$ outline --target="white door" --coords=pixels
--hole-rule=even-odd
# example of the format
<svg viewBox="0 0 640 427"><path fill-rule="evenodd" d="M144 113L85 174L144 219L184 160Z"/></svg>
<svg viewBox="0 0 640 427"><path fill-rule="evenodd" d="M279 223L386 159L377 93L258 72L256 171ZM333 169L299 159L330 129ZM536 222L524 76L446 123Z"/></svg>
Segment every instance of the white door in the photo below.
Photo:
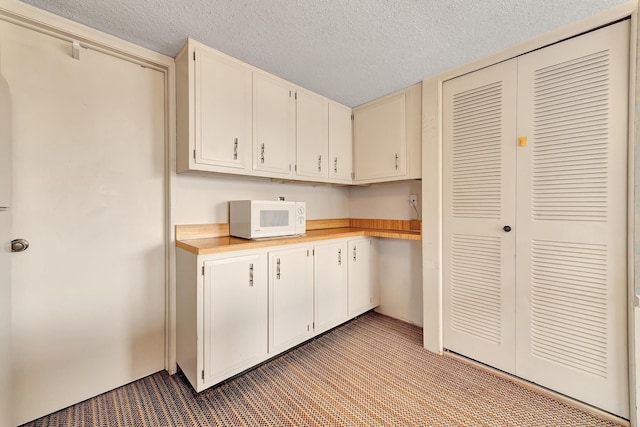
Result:
<svg viewBox="0 0 640 427"><path fill-rule="evenodd" d="M89 49L80 49L80 60L72 58L71 43L0 21L1 71L11 87L13 140L13 238L25 238L31 243L27 251L12 254L13 424L21 424L163 369L164 359L165 262L163 177L165 125L165 82L162 73Z"/></svg>
<svg viewBox="0 0 640 427"><path fill-rule="evenodd" d="M363 107L354 109L353 134L353 147L355 180L365 180L406 175L406 93L402 92L373 102Z"/></svg>
<svg viewBox="0 0 640 427"><path fill-rule="evenodd" d="M12 238L11 215L11 108L10 87L0 72L0 365L5 368L0 370L0 427L10 427L12 421L11 416L11 242ZM2 60L2 52L0 47L0 71Z"/></svg>
<svg viewBox="0 0 640 427"><path fill-rule="evenodd" d="M332 181L351 184L352 180L352 122L351 118L352 110L345 106L330 101L328 114L329 124L328 132L329 144L329 180Z"/></svg>
<svg viewBox="0 0 640 427"><path fill-rule="evenodd" d="M312 332L313 312L313 266L310 247L304 246L269 252L269 335L270 342L269 353L274 354L298 344L310 337Z"/></svg>
<svg viewBox="0 0 640 427"><path fill-rule="evenodd" d="M253 77L253 169L260 174L273 177L291 177L295 138L295 114L292 87L284 81L255 71Z"/></svg>
<svg viewBox="0 0 640 427"><path fill-rule="evenodd" d="M251 164L252 128L252 72L246 65L216 54L206 49L195 47L195 99L196 159L197 163L227 167L243 170L250 170Z"/></svg>
<svg viewBox="0 0 640 427"><path fill-rule="evenodd" d="M347 300L348 296L347 279L347 265L348 261L346 241L318 244L314 248L314 330L317 334L346 321L348 313Z"/></svg>
<svg viewBox="0 0 640 427"><path fill-rule="evenodd" d="M363 313L379 305L379 285L377 271L377 255L371 238L362 238L358 239L349 239L348 244L348 309L349 317L353 317Z"/></svg>
<svg viewBox="0 0 640 427"><path fill-rule="evenodd" d="M518 375L626 418L629 414L628 394L627 309L627 148L629 20L523 56L518 60L518 135L529 138L526 147L518 147L517 247L516 370Z"/></svg>
<svg viewBox="0 0 640 427"><path fill-rule="evenodd" d="M515 198L516 60L512 60L445 82L443 88L443 262L444 347L511 373L515 371L514 347L515 343L515 287L515 235L503 227L515 227Z"/></svg>
<svg viewBox="0 0 640 427"><path fill-rule="evenodd" d="M296 176L323 180L328 177L327 165L328 147L328 102L325 98L304 90L299 89L296 94L296 163L295 172Z"/></svg>
<svg viewBox="0 0 640 427"><path fill-rule="evenodd" d="M230 256L205 262L204 293L204 357L205 385L213 384L240 372L265 359L267 354L267 301L266 264L266 252L261 252L242 256Z"/></svg>

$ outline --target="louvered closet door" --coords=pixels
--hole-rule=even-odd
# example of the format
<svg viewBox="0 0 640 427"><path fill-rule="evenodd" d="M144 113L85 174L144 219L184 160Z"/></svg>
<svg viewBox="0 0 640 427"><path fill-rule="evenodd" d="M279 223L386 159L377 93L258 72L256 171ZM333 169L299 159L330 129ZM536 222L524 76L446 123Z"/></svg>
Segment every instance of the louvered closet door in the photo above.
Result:
<svg viewBox="0 0 640 427"><path fill-rule="evenodd" d="M517 226L514 230L517 237L516 371L517 375L624 417L628 418L627 369L627 261L627 126L629 25L626 21L520 57L518 64L518 135L528 137L528 146L518 148Z"/></svg>
<svg viewBox="0 0 640 427"><path fill-rule="evenodd" d="M504 225L515 226L515 146L504 141L515 141L516 107L516 60L512 60L445 82L443 86L443 216L444 342L445 348L511 373L515 370L515 343L514 290L515 278L515 234L503 231Z"/></svg>

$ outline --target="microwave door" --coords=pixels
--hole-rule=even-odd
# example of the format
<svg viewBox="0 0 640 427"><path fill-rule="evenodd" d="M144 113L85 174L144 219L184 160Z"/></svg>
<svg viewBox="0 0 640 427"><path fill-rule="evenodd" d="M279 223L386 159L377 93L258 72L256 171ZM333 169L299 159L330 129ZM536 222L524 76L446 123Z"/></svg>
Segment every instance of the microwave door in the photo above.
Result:
<svg viewBox="0 0 640 427"><path fill-rule="evenodd" d="M263 206L257 206L256 213L258 214L252 216L253 227L252 228L252 234L256 237L270 237L295 234L295 205L288 203L281 206L275 206L272 204L267 204Z"/></svg>

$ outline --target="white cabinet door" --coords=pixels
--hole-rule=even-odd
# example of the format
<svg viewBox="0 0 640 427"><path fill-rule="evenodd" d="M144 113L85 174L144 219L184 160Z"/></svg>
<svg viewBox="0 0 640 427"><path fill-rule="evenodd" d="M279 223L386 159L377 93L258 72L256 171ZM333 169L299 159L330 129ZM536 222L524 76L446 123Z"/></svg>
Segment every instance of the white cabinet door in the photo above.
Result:
<svg viewBox="0 0 640 427"><path fill-rule="evenodd" d="M348 313L349 317L353 317L363 313L379 305L379 296L380 292L378 279L376 253L373 239L369 238L362 238L358 239L349 239L348 244Z"/></svg>
<svg viewBox="0 0 640 427"><path fill-rule="evenodd" d="M194 52L195 56L195 160L196 164L218 166L249 171L251 163L252 125L252 72L245 64L196 45Z"/></svg>
<svg viewBox="0 0 640 427"><path fill-rule="evenodd" d="M268 334L266 256L266 252L257 252L249 255L224 257L204 262L204 383L205 387L219 382L252 366L266 358L268 348L267 338Z"/></svg>
<svg viewBox="0 0 640 427"><path fill-rule="evenodd" d="M511 373L515 372L515 319L514 315L515 297L515 232L504 232L503 226L515 227L516 97L516 60L512 60L445 82L443 88L443 258L444 344L447 348Z"/></svg>
<svg viewBox="0 0 640 427"><path fill-rule="evenodd" d="M291 178L295 138L295 115L293 95L293 87L285 81L259 72L253 72L253 164L254 174L273 177Z"/></svg>
<svg viewBox="0 0 640 427"><path fill-rule="evenodd" d="M626 418L629 414L627 343L627 205L628 62L629 20L522 56L518 61L518 136L528 136L528 145L518 148L517 244L516 371L518 375Z"/></svg>
<svg viewBox="0 0 640 427"><path fill-rule="evenodd" d="M329 125L328 131L329 145L328 167L329 171L329 181L334 182L348 184L352 183L353 158L352 153L352 123L351 116L352 112L351 108L333 102L329 102L329 109L328 113Z"/></svg>
<svg viewBox="0 0 640 427"><path fill-rule="evenodd" d="M354 109L353 135L354 153L354 172L356 181L361 180L379 179L406 175L406 125L405 118L406 95L404 91L373 102L365 106Z"/></svg>
<svg viewBox="0 0 640 427"><path fill-rule="evenodd" d="M348 267L347 242L343 240L336 242L315 245L314 251L314 333L321 333L347 320L348 312L347 302L348 298L347 275Z"/></svg>
<svg viewBox="0 0 640 427"><path fill-rule="evenodd" d="M296 142L296 157L295 176L304 179L314 179L320 181L326 180L328 176L327 160L328 152L328 103L327 99L299 88L296 94L296 131L297 135Z"/></svg>
<svg viewBox="0 0 640 427"><path fill-rule="evenodd" d="M272 355L298 344L311 337L312 333L313 311L313 266L310 247L305 245L276 251L269 251L269 341L269 353Z"/></svg>

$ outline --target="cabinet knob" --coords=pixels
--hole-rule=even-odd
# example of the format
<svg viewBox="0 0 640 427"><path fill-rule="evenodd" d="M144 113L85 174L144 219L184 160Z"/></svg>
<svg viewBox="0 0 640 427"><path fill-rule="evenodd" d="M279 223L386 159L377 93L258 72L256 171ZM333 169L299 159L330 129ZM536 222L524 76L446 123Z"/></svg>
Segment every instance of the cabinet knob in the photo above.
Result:
<svg viewBox="0 0 640 427"><path fill-rule="evenodd" d="M399 166L399 157L397 153L395 155L395 170L398 170Z"/></svg>
<svg viewBox="0 0 640 427"><path fill-rule="evenodd" d="M263 142L261 145L261 163L264 163L265 159L265 145Z"/></svg>
<svg viewBox="0 0 640 427"><path fill-rule="evenodd" d="M15 239L11 241L11 252L21 252L27 250L29 246L29 242L25 239Z"/></svg>
<svg viewBox="0 0 640 427"><path fill-rule="evenodd" d="M506 232L510 232L512 230L511 226L507 225L506 224L503 228L503 231Z"/></svg>

